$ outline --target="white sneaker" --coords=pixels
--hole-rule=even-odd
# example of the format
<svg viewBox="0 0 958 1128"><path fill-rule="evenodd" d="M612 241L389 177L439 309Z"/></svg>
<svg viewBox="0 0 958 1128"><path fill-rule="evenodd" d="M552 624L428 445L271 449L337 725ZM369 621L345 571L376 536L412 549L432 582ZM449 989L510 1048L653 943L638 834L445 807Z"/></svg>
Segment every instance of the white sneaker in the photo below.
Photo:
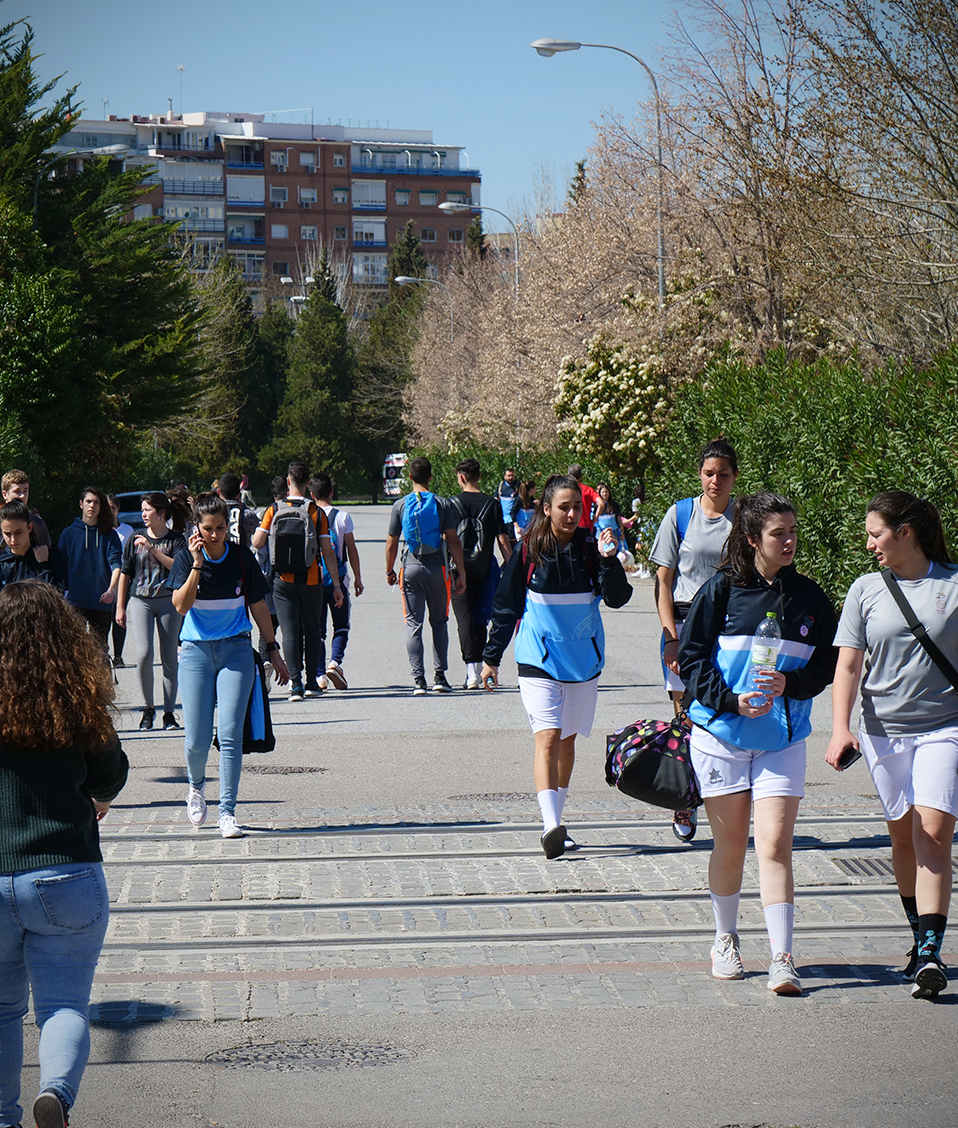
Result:
<svg viewBox="0 0 958 1128"><path fill-rule="evenodd" d="M234 816L228 814L224 814L219 817L218 824L222 838L238 838L243 836L243 832L238 825Z"/></svg>
<svg viewBox="0 0 958 1128"><path fill-rule="evenodd" d="M481 682L478 674L471 674L467 677L464 688L469 689L481 689Z"/></svg>
<svg viewBox="0 0 958 1128"><path fill-rule="evenodd" d="M340 665L332 660L328 665L326 673L329 683L338 690L346 690L348 687L348 683Z"/></svg>
<svg viewBox="0 0 958 1128"><path fill-rule="evenodd" d="M773 958L769 967L768 990L778 995L798 996L802 994L801 984L797 974L791 953L778 953Z"/></svg>
<svg viewBox="0 0 958 1128"><path fill-rule="evenodd" d="M329 687L329 681L326 675L320 675L317 680L318 687L324 691L326 691Z"/></svg>
<svg viewBox="0 0 958 1128"><path fill-rule="evenodd" d="M205 821L207 817L207 805L202 791L195 789L191 786L186 800L188 816L190 823L195 826L201 826Z"/></svg>
<svg viewBox="0 0 958 1128"><path fill-rule="evenodd" d="M744 968L739 947L739 938L737 934L732 933L718 936L711 950L712 970L712 976L717 979L724 980L739 980L744 978Z"/></svg>

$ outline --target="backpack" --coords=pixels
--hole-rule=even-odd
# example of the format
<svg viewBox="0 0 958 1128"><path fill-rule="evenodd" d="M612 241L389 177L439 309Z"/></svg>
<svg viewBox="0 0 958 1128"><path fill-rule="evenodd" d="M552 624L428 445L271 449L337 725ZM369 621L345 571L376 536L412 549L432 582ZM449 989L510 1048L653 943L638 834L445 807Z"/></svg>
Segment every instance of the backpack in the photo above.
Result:
<svg viewBox="0 0 958 1128"><path fill-rule="evenodd" d="M270 560L274 571L281 573L305 572L315 563L318 553L318 541L316 527L312 518L315 511L315 504L302 498L298 501L280 500L274 503L274 512L269 531Z"/></svg>
<svg viewBox="0 0 958 1128"><path fill-rule="evenodd" d="M340 580L344 579L347 569L345 546L339 544L335 528L335 521L339 512L335 507L331 507L327 513L328 526L333 549L338 562L338 574ZM324 560L320 553L320 562L322 570L322 581L325 586L331 585L333 581L329 575Z"/></svg>
<svg viewBox="0 0 958 1128"><path fill-rule="evenodd" d="M694 510L695 497L690 497L681 500L676 503L676 521L679 545L685 538Z"/></svg>
<svg viewBox="0 0 958 1128"><path fill-rule="evenodd" d="M231 544L249 547L247 531L244 525L243 517L247 509L246 505L240 501L232 500L226 502L229 510L227 520L227 538Z"/></svg>
<svg viewBox="0 0 958 1128"><path fill-rule="evenodd" d="M440 551L442 540L440 526L439 509L435 495L428 491L416 491L407 496L403 505L402 518L403 535L408 551L418 558Z"/></svg>
<svg viewBox="0 0 958 1128"><path fill-rule="evenodd" d="M488 568L488 563L492 556L494 544L488 544L485 524L489 514L495 511L497 499L491 497L477 515L471 516L458 496L449 500L460 515L456 531L461 543L466 573L478 577L484 576Z"/></svg>

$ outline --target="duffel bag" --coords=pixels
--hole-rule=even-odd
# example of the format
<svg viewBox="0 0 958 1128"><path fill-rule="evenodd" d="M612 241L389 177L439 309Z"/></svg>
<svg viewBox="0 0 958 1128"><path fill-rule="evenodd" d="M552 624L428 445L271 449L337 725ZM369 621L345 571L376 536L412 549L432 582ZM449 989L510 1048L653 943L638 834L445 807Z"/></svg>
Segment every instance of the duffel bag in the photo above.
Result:
<svg viewBox="0 0 958 1128"><path fill-rule="evenodd" d="M692 766L689 745L690 727L685 716L677 716L671 722L658 720L641 720L619 730L607 737L606 782L631 797L652 805L674 810L695 809L703 803Z"/></svg>

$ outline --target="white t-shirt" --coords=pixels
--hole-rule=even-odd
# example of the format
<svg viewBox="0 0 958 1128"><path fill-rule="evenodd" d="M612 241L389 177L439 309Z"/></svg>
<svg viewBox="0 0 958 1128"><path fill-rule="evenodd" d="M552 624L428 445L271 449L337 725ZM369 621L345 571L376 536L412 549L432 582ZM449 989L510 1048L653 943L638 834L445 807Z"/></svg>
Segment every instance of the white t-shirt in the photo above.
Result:
<svg viewBox="0 0 958 1128"><path fill-rule="evenodd" d="M862 720L867 733L880 736L917 735L958 724L958 693L914 637L879 572L860 577L852 584L845 601L834 644L866 652L865 672L862 684ZM916 581L899 580L900 589L931 638L952 664L958 668L958 569L933 563L927 576Z"/></svg>
<svg viewBox="0 0 958 1128"><path fill-rule="evenodd" d="M340 561L348 563L348 559L345 546L345 535L354 531L354 521L346 511L322 502L316 503L326 514L328 519L332 508L338 509L333 523L332 530L334 536L337 554ZM343 579L348 579L348 567Z"/></svg>
<svg viewBox="0 0 958 1128"><path fill-rule="evenodd" d="M700 498L696 498L687 530L680 544L675 504L670 507L658 528L650 556L653 564L677 570L672 591L674 601L689 603L701 586L713 576L718 568L734 515L736 502L732 499L724 513L717 518L708 518L703 512Z"/></svg>

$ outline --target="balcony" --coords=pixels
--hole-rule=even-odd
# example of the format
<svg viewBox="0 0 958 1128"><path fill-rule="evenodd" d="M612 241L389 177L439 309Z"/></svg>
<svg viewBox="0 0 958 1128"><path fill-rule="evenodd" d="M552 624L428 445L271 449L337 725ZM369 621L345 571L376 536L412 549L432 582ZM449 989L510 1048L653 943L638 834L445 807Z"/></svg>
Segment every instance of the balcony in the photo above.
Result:
<svg viewBox="0 0 958 1128"><path fill-rule="evenodd" d="M230 169L249 170L253 170L260 171L264 170L264 164L263 160L255 161L236 161L227 159L226 163L226 167Z"/></svg>
<svg viewBox="0 0 958 1128"><path fill-rule="evenodd" d="M381 202L358 202L354 199L352 206L354 211L371 211L384 212L388 209L385 201Z"/></svg>
<svg viewBox="0 0 958 1128"><path fill-rule="evenodd" d="M387 248L389 243L385 240L373 240L354 238L352 246L357 249L380 248Z"/></svg>
<svg viewBox="0 0 958 1128"><path fill-rule="evenodd" d="M211 196L223 196L225 189L222 181L193 181L178 179L163 179L157 178L146 182L153 184L162 184L164 195Z"/></svg>
<svg viewBox="0 0 958 1128"><path fill-rule="evenodd" d="M227 240L232 244L251 245L261 245L265 244L265 237L253 235L230 233Z"/></svg>
<svg viewBox="0 0 958 1128"><path fill-rule="evenodd" d="M460 177L475 180L481 180L481 175L478 169L427 168L415 167L393 167L352 165L352 174L360 176L374 174L391 176L396 175L436 176L443 177Z"/></svg>
<svg viewBox="0 0 958 1128"><path fill-rule="evenodd" d="M179 225L180 229L196 232L223 232L225 228L225 219L192 218L175 217L166 217L166 223Z"/></svg>
<svg viewBox="0 0 958 1128"><path fill-rule="evenodd" d="M231 208L244 208L265 209L265 199L255 200L227 197L227 206Z"/></svg>

